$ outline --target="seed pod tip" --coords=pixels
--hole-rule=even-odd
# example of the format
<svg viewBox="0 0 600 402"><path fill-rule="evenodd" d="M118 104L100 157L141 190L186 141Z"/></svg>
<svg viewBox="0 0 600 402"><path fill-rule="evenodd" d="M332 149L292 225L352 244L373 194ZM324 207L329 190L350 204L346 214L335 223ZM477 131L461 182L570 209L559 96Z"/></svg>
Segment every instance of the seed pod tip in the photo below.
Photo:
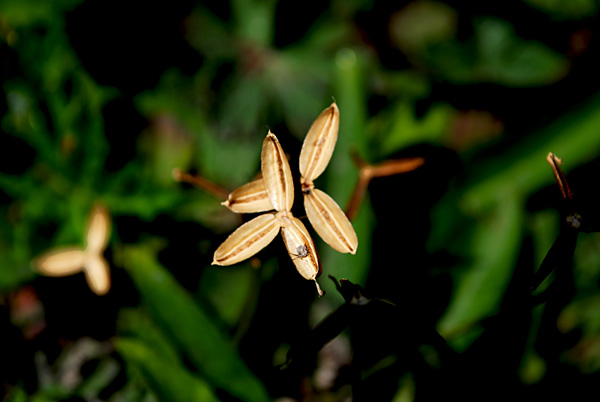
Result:
<svg viewBox="0 0 600 402"><path fill-rule="evenodd" d="M315 280L317 279L313 279L318 293L319 297L322 297L324 294L324 290L323 292L319 285L317 281Z"/></svg>

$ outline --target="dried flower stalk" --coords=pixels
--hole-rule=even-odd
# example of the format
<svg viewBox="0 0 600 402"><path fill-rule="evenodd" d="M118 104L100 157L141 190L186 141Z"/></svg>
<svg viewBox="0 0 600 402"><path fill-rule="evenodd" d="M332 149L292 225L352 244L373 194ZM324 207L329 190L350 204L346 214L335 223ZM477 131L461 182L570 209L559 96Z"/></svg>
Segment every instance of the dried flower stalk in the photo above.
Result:
<svg viewBox="0 0 600 402"><path fill-rule="evenodd" d="M547 156L546 160L551 166L553 170L554 176L562 196L564 200L572 200L573 196L565 176L560 166L562 165L562 159L559 158L554 154L550 152Z"/></svg>
<svg viewBox="0 0 600 402"><path fill-rule="evenodd" d="M392 160L388 160L376 165L370 165L364 162L357 154L353 154L354 163L359 167L359 178L346 209L346 215L349 219L353 219L358 213L359 207L363 200L368 186L371 180L375 178L383 177L410 172L416 170L425 163L425 159L421 157L410 157Z"/></svg>

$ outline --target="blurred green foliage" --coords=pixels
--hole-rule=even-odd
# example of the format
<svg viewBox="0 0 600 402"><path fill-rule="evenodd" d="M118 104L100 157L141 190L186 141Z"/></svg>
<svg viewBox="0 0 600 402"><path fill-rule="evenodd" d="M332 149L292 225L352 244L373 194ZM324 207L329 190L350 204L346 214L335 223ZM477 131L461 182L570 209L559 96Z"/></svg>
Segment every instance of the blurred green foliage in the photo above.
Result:
<svg viewBox="0 0 600 402"><path fill-rule="evenodd" d="M341 400L348 396L342 387L316 385L327 356L319 355L303 383L281 380L284 352L309 338L313 327L342 303L329 275L348 279L381 298L397 303L417 316L400 323L420 339L393 338L412 352L402 355L398 346L374 340L394 356L357 368L355 395L382 387L376 380L394 366L399 374L384 381L395 401L416 400L422 366L410 364L413 353L424 357L421 363L438 374L441 351L425 353L419 325L425 322L429 332L437 330L458 357L476 355L490 330L489 321L517 314L508 308L527 283L559 234L558 193L545 158L550 151L563 158L565 172L585 172L576 189L594 205L589 178L597 176L600 147L600 100L594 71L575 82L591 43L586 35L597 38L598 2L524 0L513 6L561 30L560 40L539 40L519 18L476 9L463 16L459 5L425 0L404 3L389 10L368 1L331 1L309 16L302 27L292 24L300 10L273 0L234 0L220 6L190 2L177 17L177 36L200 61L169 65L135 91L99 78L88 58L99 50L79 47L71 24L93 0L1 0L0 5L0 120L0 293L2 349L21 344L1 360L6 401L87 400L136 401L240 400L265 401L284 396L314 400ZM312 121L334 98L341 110L340 133L333 159L316 184L344 206L350 200L360 172L351 159L352 151L370 163L408 156L426 157L425 173L413 172L383 183L384 190L366 197L353 224L360 240L357 255L341 255L316 238L325 274L320 283L327 295L316 301L313 287L297 277L278 240L251 261L227 268L210 267L213 251L240 222L214 194L174 182L172 168L193 172L229 190L254 178L260 171L260 145L268 127L280 137L295 171L301 143ZM512 391L531 384L549 384L561 369L579 375L597 375L600 369L600 316L597 312L600 271L599 235L581 234L568 278L573 287L541 304L517 305L528 314L527 325L510 327L523 340L515 352ZM111 262L114 289L104 299L89 295L80 278L41 278L30 265L35 256L56 246L83 243L88 210L98 200L111 212L114 228L106 256ZM101 55L105 68L129 62L127 52ZM358 357L365 346L353 328L342 333ZM539 342L579 334L552 354ZM427 233L419 247L428 252L425 260L402 242L418 238L421 230ZM388 293L374 273L409 293ZM442 149L462 163L458 169L432 151ZM107 111L124 103L132 105L115 118ZM392 249L377 248L381 238L391 239ZM392 226L390 222L410 222L420 227ZM149 65L136 64L142 78ZM444 294L435 285L448 279ZM144 5L130 5L135 15ZM143 119L141 127L126 122ZM35 300L23 304L24 293Z"/></svg>

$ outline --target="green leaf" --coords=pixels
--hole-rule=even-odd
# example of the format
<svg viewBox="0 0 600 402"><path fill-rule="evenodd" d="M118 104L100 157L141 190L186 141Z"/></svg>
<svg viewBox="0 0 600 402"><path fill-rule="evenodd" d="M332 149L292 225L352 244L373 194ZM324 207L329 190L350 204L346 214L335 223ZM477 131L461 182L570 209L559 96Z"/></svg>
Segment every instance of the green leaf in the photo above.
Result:
<svg viewBox="0 0 600 402"><path fill-rule="evenodd" d="M567 172L574 167L591 160L600 153L600 95L596 95L590 100L526 139L498 157L490 159L483 165L471 170L473 173L467 183L467 188L460 202L463 210L482 210L502 199L507 189L511 188L523 194L527 194L553 182L554 178L546 159L548 152L553 152L564 161L563 171Z"/></svg>
<svg viewBox="0 0 600 402"><path fill-rule="evenodd" d="M555 82L566 75L569 65L567 59L539 42L523 40L516 35L509 22L493 18L486 18L475 21L475 34L472 40L465 43L455 40L438 44L429 48L428 61L441 76L450 81L457 84L463 84L483 82L490 82L515 87L524 87L545 85Z"/></svg>
<svg viewBox="0 0 600 402"><path fill-rule="evenodd" d="M530 5L549 14L558 20L571 19L579 19L585 17L592 17L598 10L598 6L596 1L592 0L571 0L567 1L561 0L523 0Z"/></svg>
<svg viewBox="0 0 600 402"><path fill-rule="evenodd" d="M263 385L248 368L230 342L192 298L161 265L159 265L149 249L141 247L129 247L124 250L124 264L140 293L143 301L154 319L177 344L180 349L210 382L216 386L245 401L268 401L269 399Z"/></svg>
<svg viewBox="0 0 600 402"><path fill-rule="evenodd" d="M235 16L236 24L236 32L239 36L255 42L263 46L269 45L272 41L274 29L275 13L276 2L272 0L232 0L231 5L232 11Z"/></svg>
<svg viewBox="0 0 600 402"><path fill-rule="evenodd" d="M447 130L453 113L452 109L449 105L440 104L432 106L425 116L419 119L415 118L414 107L410 102L400 102L393 111L389 119L391 123L382 137L380 144L381 154L388 155L402 148L422 142L439 143Z"/></svg>
<svg viewBox="0 0 600 402"><path fill-rule="evenodd" d="M156 394L161 401L185 402L192 401L218 401L208 384L193 375L183 367L166 360L143 342L126 338L120 338L115 341L116 349L123 357L127 363L140 373L150 387Z"/></svg>
<svg viewBox="0 0 600 402"><path fill-rule="evenodd" d="M438 329L444 337L464 327L468 327L485 317L496 313L505 291L512 275L512 271L515 264L522 238L523 216L522 208L523 200L516 191L509 191L490 213L480 217L482 221L475 230L470 244L465 247L471 251L469 266L458 279L450 304L444 315L438 324Z"/></svg>
<svg viewBox="0 0 600 402"><path fill-rule="evenodd" d="M204 270L200 282L200 294L209 301L212 306L218 311L220 317L228 324L232 327L238 323L243 314L251 313L254 309L248 310L249 306L248 303L250 292L257 292L258 285L258 281L256 277L256 269L251 267L249 262L245 262L225 269L214 268Z"/></svg>
<svg viewBox="0 0 600 402"><path fill-rule="evenodd" d="M169 339L165 336L151 319L144 312L139 309L122 309L119 314L117 324L117 333L123 336L138 339L144 343L149 347L166 362L172 364L180 364L180 359L176 349Z"/></svg>

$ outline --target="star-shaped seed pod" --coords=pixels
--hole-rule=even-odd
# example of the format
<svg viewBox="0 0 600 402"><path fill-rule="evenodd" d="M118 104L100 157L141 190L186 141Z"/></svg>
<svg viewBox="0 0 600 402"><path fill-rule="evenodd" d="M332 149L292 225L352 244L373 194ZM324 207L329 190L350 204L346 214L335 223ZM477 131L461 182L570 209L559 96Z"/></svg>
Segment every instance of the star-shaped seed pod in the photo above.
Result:
<svg viewBox="0 0 600 402"><path fill-rule="evenodd" d="M322 191L315 188L313 181L320 176L330 161L337 139L339 127L339 110L334 101L331 106L323 111L312 124L304 141L300 155L300 164L301 182L305 208L309 220L315 230L326 243L339 252L355 254L358 246L357 236L352 225L337 203L328 195Z"/></svg>
<svg viewBox="0 0 600 402"><path fill-rule="evenodd" d="M58 248L42 254L33 261L33 266L36 271L45 276L60 277L75 274L83 271L88 284L92 291L98 295L105 295L110 290L110 276L109 265L102 255L107 245L110 229L110 220L107 210L98 205L93 210L90 216L87 231L85 248L75 246Z"/></svg>
<svg viewBox="0 0 600 402"><path fill-rule="evenodd" d="M322 271L316 248L308 231L301 221L292 215L291 210L294 199L294 189L290 167L282 148L276 136L269 131L263 143L261 158L262 179L251 182L239 188L230 194L227 201L222 204L236 212L253 213L274 210L263 214L242 225L227 238L215 252L212 265L230 265L251 257L270 243L280 231L288 252L297 270L305 279L315 281L319 295L323 294L316 280Z"/></svg>

